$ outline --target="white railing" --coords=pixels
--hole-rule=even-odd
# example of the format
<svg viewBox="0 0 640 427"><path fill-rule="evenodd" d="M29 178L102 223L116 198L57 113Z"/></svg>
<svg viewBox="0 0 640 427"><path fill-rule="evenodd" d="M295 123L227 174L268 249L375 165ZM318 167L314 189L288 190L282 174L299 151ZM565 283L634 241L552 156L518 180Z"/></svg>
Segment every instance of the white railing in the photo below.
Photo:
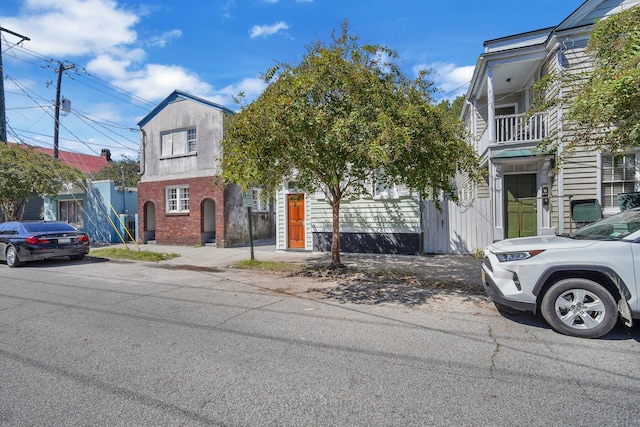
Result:
<svg viewBox="0 0 640 427"><path fill-rule="evenodd" d="M521 142L538 142L545 138L549 129L549 117L548 113L544 112L531 115L523 114L515 114L511 115L497 116L495 120L495 143Z"/></svg>

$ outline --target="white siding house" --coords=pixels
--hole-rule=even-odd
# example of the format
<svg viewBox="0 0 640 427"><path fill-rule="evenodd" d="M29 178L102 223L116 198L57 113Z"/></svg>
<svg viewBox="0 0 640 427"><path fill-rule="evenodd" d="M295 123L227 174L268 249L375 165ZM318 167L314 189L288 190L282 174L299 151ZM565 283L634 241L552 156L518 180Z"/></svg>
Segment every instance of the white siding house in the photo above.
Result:
<svg viewBox="0 0 640 427"><path fill-rule="evenodd" d="M572 138L571 127L563 117L565 106L559 105L538 113L530 114L534 85L550 72L571 73L587 70L591 62L584 51L594 26L598 20L640 4L640 0L587 0L557 26L486 41L474 71L463 112L463 118L471 136L469 143L473 145L481 159L481 166L485 172L485 183L474 186L460 180L459 186L466 198L462 204L482 206L486 204L487 227L480 231L481 236L461 236L467 240L462 246L473 247L473 239L484 242L522 236L568 233L580 225L571 215L571 202L591 200L600 204L606 215L618 211L617 194L637 190L638 184L636 178L638 167L633 152L623 162L612 167L609 153L579 151L567 156L560 163L555 152L543 153L537 147L547 137L559 142ZM467 212L455 212L448 218L452 227ZM436 252L448 252L451 248L441 247Z"/></svg>

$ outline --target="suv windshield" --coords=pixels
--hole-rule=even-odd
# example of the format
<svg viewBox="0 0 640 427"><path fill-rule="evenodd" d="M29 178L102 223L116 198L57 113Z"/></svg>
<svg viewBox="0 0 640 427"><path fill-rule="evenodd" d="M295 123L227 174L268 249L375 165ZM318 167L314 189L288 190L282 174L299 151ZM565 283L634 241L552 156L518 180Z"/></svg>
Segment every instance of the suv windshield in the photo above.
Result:
<svg viewBox="0 0 640 427"><path fill-rule="evenodd" d="M640 210L633 210L625 211L586 226L572 233L571 237L578 239L611 240L620 240L634 232L640 230Z"/></svg>

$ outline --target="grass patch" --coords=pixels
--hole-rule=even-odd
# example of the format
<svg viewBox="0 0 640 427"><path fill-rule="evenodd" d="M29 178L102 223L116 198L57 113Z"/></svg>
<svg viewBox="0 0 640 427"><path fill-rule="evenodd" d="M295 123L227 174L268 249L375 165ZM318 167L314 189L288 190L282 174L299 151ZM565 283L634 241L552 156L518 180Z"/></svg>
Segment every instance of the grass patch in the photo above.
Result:
<svg viewBox="0 0 640 427"><path fill-rule="evenodd" d="M175 258L180 256L179 254L171 253L161 253L150 251L142 251L123 248L116 248L112 247L108 248L90 249L90 256L118 259L125 259L141 261L150 261L155 262Z"/></svg>
<svg viewBox="0 0 640 427"><path fill-rule="evenodd" d="M239 269L258 270L263 270L277 272L299 272L306 266L299 264L287 262L265 261L260 261L255 259L253 260L245 260L234 264L231 266Z"/></svg>

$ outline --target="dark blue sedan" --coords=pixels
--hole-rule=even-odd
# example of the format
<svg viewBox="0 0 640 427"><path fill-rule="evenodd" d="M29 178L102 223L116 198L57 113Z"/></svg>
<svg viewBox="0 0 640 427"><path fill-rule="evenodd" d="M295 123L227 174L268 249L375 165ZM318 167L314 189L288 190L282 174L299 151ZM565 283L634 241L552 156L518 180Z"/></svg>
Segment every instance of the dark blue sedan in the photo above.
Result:
<svg viewBox="0 0 640 427"><path fill-rule="evenodd" d="M17 267L26 262L53 258L68 257L72 260L81 260L90 251L90 239L87 233L82 232L65 222L52 221L16 222L5 222L0 224L0 260L4 260L9 267Z"/></svg>

